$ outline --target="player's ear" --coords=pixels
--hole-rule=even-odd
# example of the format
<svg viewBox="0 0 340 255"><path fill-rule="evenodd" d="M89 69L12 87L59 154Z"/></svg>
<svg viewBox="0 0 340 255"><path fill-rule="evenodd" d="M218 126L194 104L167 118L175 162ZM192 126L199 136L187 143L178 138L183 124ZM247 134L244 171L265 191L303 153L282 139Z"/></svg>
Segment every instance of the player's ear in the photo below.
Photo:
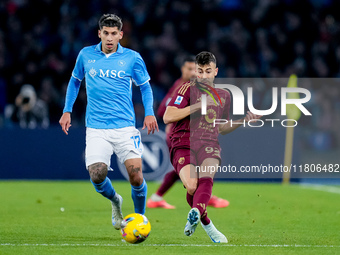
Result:
<svg viewBox="0 0 340 255"><path fill-rule="evenodd" d="M101 30L98 30L98 37L101 38Z"/></svg>
<svg viewBox="0 0 340 255"><path fill-rule="evenodd" d="M218 68L216 66L215 71L215 76L217 76L218 72Z"/></svg>
<svg viewBox="0 0 340 255"><path fill-rule="evenodd" d="M123 37L123 31L120 31L119 34L120 34L120 38L118 39L122 39Z"/></svg>

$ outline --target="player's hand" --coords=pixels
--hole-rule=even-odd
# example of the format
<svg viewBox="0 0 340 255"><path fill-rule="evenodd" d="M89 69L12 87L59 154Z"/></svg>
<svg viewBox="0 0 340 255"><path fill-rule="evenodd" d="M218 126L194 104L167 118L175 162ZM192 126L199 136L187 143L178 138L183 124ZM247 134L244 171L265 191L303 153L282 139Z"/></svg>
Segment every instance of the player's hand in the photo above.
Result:
<svg viewBox="0 0 340 255"><path fill-rule="evenodd" d="M69 127L71 127L71 113L67 112L65 112L62 116L59 121L60 126L61 125L63 131L67 136L68 134Z"/></svg>
<svg viewBox="0 0 340 255"><path fill-rule="evenodd" d="M245 118L244 118L247 122L251 120L259 119L263 116L261 115L257 115L253 113L252 113L249 111L248 110Z"/></svg>
<svg viewBox="0 0 340 255"><path fill-rule="evenodd" d="M147 133L148 135L152 132L153 135L156 128L159 133L159 130L157 122L155 116L150 115L145 117L143 126L142 130L144 130L146 126L147 127L148 133Z"/></svg>

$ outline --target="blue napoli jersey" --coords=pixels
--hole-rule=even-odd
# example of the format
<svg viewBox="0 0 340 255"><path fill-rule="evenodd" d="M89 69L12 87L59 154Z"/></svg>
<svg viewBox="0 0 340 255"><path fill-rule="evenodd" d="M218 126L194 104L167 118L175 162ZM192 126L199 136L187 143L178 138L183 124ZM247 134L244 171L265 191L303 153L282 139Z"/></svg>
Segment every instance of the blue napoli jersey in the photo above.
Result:
<svg viewBox="0 0 340 255"><path fill-rule="evenodd" d="M74 69L72 73L73 77L81 81L85 76L86 82L87 101L86 118L86 127L104 129L121 128L131 126L135 126L135 115L132 100L132 83L138 86L147 83L150 79L144 62L140 54L135 51L123 47L119 44L116 52L108 56L101 51L101 41L99 44L83 48L78 55Z"/></svg>

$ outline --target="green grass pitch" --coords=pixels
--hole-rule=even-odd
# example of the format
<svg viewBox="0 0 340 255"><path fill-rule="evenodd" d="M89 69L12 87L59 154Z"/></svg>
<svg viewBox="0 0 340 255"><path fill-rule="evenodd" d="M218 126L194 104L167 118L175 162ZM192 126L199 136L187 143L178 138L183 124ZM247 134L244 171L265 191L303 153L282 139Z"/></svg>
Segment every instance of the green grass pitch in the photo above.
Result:
<svg viewBox="0 0 340 255"><path fill-rule="evenodd" d="M147 209L146 214L152 225L151 234L145 242L137 245L126 244L121 241L120 233L111 226L111 207L109 202L96 193L90 182L81 181L0 181L0 254L139 254L182 254L186 253L215 254L340 254L340 192L329 192L307 188L297 185L288 185L261 183L238 183L218 182L214 184L213 193L230 201L230 206L222 209L208 208L208 214L217 228L227 236L229 244L213 244L200 225L192 237L186 237L183 232L189 207L186 202L184 187L178 182L165 196L168 202L176 206L176 210ZM113 182L114 188L124 197L123 214L126 215L134 211L130 194L130 185L126 182ZM158 188L158 183L148 182L149 196ZM333 189L340 190L339 186Z"/></svg>

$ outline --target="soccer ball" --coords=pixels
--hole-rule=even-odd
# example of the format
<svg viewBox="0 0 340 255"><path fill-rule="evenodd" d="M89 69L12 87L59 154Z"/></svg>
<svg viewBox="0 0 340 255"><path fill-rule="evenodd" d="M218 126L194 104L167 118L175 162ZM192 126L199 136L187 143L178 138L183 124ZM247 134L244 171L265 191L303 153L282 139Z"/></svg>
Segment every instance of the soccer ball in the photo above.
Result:
<svg viewBox="0 0 340 255"><path fill-rule="evenodd" d="M148 237L151 230L151 225L146 216L137 213L134 213L127 215L122 222L121 227L121 234L124 241L134 244L140 243L146 240L147 236Z"/></svg>

